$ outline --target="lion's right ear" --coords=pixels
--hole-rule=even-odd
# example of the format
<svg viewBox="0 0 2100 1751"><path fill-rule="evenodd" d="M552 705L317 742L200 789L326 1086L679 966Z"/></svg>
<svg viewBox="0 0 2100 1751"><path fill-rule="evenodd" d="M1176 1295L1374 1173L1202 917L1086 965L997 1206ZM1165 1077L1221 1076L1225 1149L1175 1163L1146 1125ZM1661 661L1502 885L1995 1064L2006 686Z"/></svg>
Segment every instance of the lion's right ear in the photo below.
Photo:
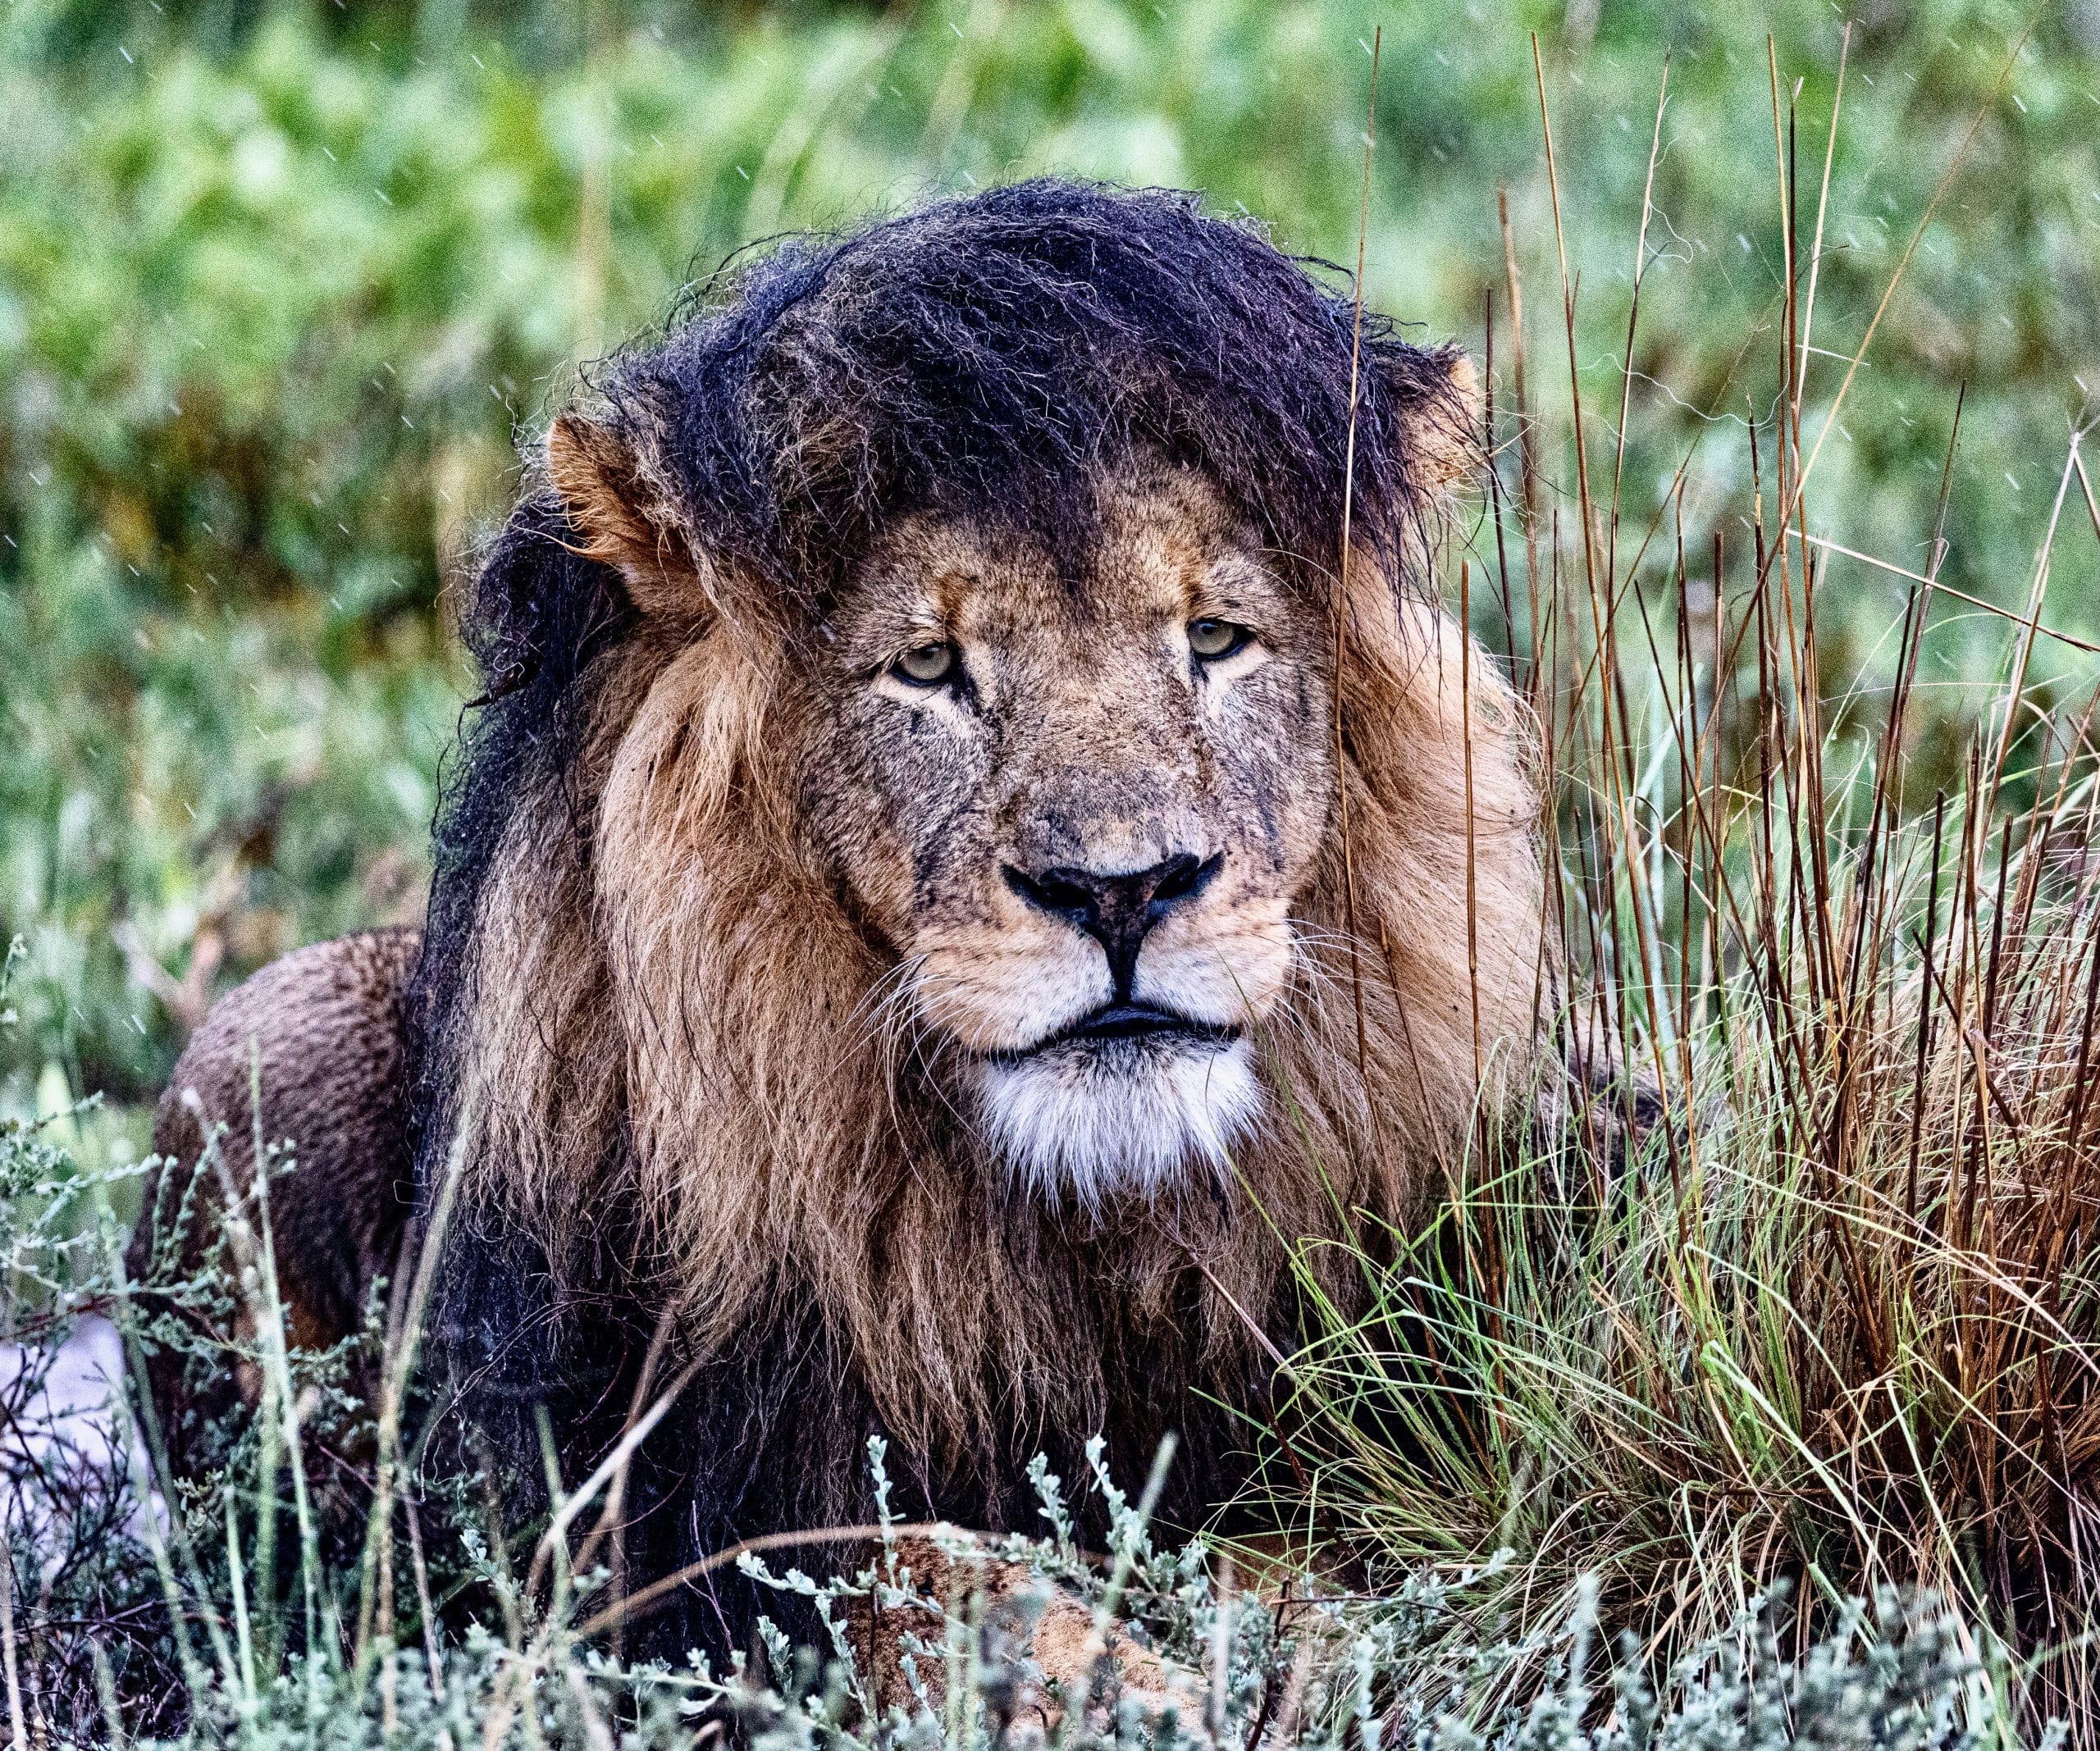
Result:
<svg viewBox="0 0 2100 1751"><path fill-rule="evenodd" d="M710 594L688 538L662 510L637 459L623 438L607 426L576 413L564 413L554 421L546 441L547 477L563 502L575 551L615 568L622 577L630 599L645 618L688 622L708 614Z"/></svg>
<svg viewBox="0 0 2100 1751"><path fill-rule="evenodd" d="M1406 348L1391 369L1388 384L1399 403L1410 487L1422 504L1427 505L1459 489L1483 467L1486 458L1481 431L1484 407L1480 382L1470 358L1460 347Z"/></svg>

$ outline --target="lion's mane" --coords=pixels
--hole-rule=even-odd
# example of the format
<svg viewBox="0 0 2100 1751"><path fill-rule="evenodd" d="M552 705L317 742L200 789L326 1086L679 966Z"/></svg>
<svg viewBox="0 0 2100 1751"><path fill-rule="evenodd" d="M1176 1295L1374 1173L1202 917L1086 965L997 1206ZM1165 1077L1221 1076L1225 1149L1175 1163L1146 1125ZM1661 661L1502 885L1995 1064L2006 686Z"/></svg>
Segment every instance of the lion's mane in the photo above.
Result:
<svg viewBox="0 0 2100 1751"><path fill-rule="evenodd" d="M863 1519L866 1439L888 1437L900 1507L999 1525L1033 1523L1025 1461L1043 1448L1066 1471L1097 1429L1125 1474L1141 1475L1165 1429L1184 1434L1180 1499L1192 1512L1230 1491L1268 1406L1272 1349L1296 1341L1307 1282L1350 1304L1344 1249L1314 1247L1294 1275L1288 1241L1378 1238L1412 1215L1463 1145L1479 1081L1520 1074L1551 969L1541 946L1536 802L1514 701L1485 662L1462 681L1461 636L1421 591L1434 490L1469 419L1450 353L1409 346L1326 278L1185 197L1038 182L941 204L836 239L795 240L710 284L660 341L612 361L591 383L613 499L588 516L541 479L490 548L463 621L486 682L447 769L427 946L415 994L418 1181L426 1211L459 1164L431 1333L471 1434L527 1480L541 1475L540 1406L572 1474L592 1464L629 1414L660 1328L655 1382L699 1365L630 1484L633 1572L667 1570L742 1534ZM1354 569L1340 705L1350 834L1332 842L1299 914L1336 939L1353 914L1362 951L1313 945L1300 987L1258 1042L1281 1100L1226 1188L1089 1220L1020 1197L911 1059L874 1049L865 1020L889 963L810 851L795 735L777 686L874 531L910 510L1007 518L1047 539L1077 576L1102 467L1138 451L1199 467L1262 531L1311 616L1333 613L1354 397ZM664 1646L742 1644L747 1602L733 1585L675 1614ZM651 587L609 562L622 540L666 555Z"/></svg>

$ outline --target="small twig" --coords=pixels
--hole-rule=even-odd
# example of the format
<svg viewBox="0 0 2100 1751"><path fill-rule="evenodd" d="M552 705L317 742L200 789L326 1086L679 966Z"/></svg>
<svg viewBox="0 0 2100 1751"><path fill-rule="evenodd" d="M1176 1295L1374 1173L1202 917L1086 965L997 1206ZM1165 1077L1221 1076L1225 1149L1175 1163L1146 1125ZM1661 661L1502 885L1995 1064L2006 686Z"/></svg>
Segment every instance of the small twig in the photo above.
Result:
<svg viewBox="0 0 2100 1751"><path fill-rule="evenodd" d="M0 1530L0 1653L4 1653L4 1671L13 1751L28 1751L19 1675L17 1648L14 1616L15 1571L11 1541Z"/></svg>
<svg viewBox="0 0 2100 1751"><path fill-rule="evenodd" d="M1921 573L1811 533L1803 537L1797 531L1787 531L1793 538L1919 584L1927 589L2025 627L2029 625L2029 617L1965 592L1936 577ZM2089 654L2100 654L2100 645L2037 622L2033 622L2034 632Z"/></svg>
<svg viewBox="0 0 2100 1751"><path fill-rule="evenodd" d="M908 1537L960 1537L975 1539L975 1536L946 1521L900 1524L861 1524L779 1532L749 1538L682 1567L636 1591L578 1626L574 1633L579 1639L588 1639L653 1610L679 1589L732 1564L745 1555L823 1544L838 1544Z"/></svg>

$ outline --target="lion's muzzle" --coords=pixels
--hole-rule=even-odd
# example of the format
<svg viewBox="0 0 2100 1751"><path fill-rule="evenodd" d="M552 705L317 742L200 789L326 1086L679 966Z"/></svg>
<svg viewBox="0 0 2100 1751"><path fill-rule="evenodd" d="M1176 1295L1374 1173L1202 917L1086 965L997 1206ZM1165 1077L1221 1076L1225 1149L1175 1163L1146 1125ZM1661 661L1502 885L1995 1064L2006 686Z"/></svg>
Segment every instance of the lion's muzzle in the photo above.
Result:
<svg viewBox="0 0 2100 1751"><path fill-rule="evenodd" d="M1030 905L1069 923L1100 942L1107 954L1113 985L1112 1005L1130 1002L1138 956L1144 938L1173 909L1194 901L1213 880L1225 861L1222 852L1203 859L1183 850L1144 869L1125 873L1102 873L1068 867L1052 868L1031 875L1007 864L1002 872L1009 887Z"/></svg>

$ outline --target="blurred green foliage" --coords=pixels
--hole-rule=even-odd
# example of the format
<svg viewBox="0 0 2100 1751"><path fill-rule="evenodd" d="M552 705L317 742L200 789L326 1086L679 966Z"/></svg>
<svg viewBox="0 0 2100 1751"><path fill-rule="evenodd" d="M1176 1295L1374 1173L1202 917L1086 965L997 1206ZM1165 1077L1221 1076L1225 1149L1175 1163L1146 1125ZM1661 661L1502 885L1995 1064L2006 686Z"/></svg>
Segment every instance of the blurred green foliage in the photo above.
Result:
<svg viewBox="0 0 2100 1751"><path fill-rule="evenodd" d="M1354 261L1371 37L1384 27L1366 283L1372 303L1481 349L1491 296L1500 394L1512 386L1498 189L1505 186L1524 286L1532 399L1564 407L1568 363L1528 31L1539 32L1580 308L1575 355L1607 486L1649 141L1666 52L1669 73L1623 487L1629 541L1645 531L1688 450L1685 518L1695 553L1750 468L1743 415L1775 394L1781 231L1767 26L1775 30L1779 104L1797 104L1800 229L1812 230L1843 20L1833 5L1695 8L1641 0L1383 8L1351 0L928 0L913 7L414 5L13 2L0 21L0 932L30 940L0 1072L14 1106L101 1086L135 1100L162 1075L198 1004L295 942L417 909L439 760L467 677L446 641L445 592L513 485L513 458L586 361L658 321L679 290L746 241L1038 170L1191 186L1266 219L1288 247ZM2100 376L2100 2L2043 13L2000 96L1993 94L2027 11L1986 0L1867 1L1855 22L1824 235L1806 424L1812 438L1934 187L1979 110L1984 121L1854 384L1814 481L1810 521L1845 542L1915 568L1924 559L1956 385L1968 385L1946 577L1978 596L2023 605L2073 422ZM1927 740L1954 748L2007 642L2002 622L1944 609L1926 661ZM1901 581L1840 565L1824 654L1840 682L1886 658ZM2073 631L2100 626L2091 545L2058 549L2048 617ZM1564 431L1547 415L1541 451L1573 515ZM2037 668L2068 688L2091 662L2045 643ZM2074 481L2065 530L2088 534Z"/></svg>

